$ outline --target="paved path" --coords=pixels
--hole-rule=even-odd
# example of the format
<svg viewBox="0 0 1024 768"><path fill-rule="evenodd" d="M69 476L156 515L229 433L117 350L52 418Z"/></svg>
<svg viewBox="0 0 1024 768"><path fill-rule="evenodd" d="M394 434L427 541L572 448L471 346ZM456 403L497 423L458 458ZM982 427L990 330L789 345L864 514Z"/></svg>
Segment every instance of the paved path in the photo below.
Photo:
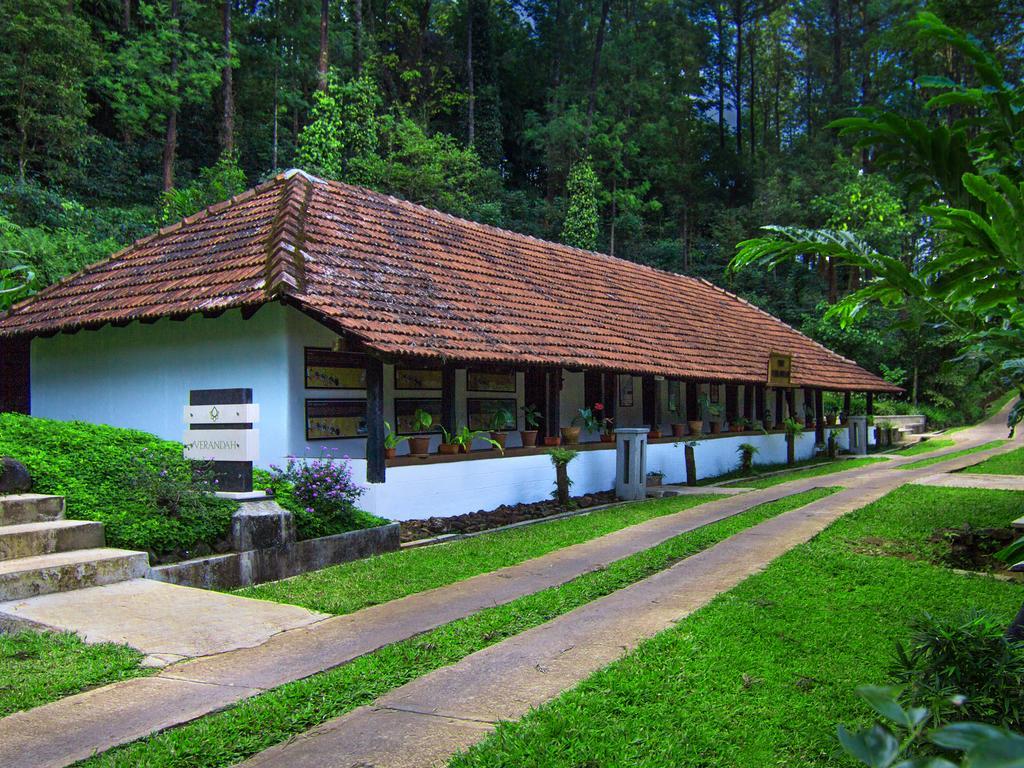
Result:
<svg viewBox="0 0 1024 768"><path fill-rule="evenodd" d="M846 490L760 523L655 575L413 681L381 697L373 705L360 708L260 754L242 764L251 768L286 765L292 768L356 768L415 768L444 765L453 754L483 740L500 720L516 720L635 648L640 642L664 630L756 572L793 547L810 539L841 515L864 506L919 475L921 470L900 472L862 472L844 475ZM957 469L977 462L977 454L948 462L947 469Z"/></svg>
<svg viewBox="0 0 1024 768"><path fill-rule="evenodd" d="M852 490L822 500L842 513L921 475L921 469L892 473L885 469L898 463L894 460L826 476L787 483L710 502L699 507L655 519L497 571L278 634L264 644L171 665L155 676L120 682L0 719L0 766L64 766L93 754L207 714L273 687L329 669L388 644L398 642L489 607L560 584L683 533L736 514L754 506L816 487L841 483ZM987 424L964 435L963 442L981 443L1003 435ZM950 468L963 467L1010 448L1006 447L947 462Z"/></svg>
<svg viewBox="0 0 1024 768"><path fill-rule="evenodd" d="M238 648L262 645L276 634L327 619L328 615L298 607L145 579L133 579L113 584L44 595L0 603L0 626L7 628L28 628L75 632L89 643L111 642L129 645L145 654L144 666L159 667L188 658L207 656Z"/></svg>
<svg viewBox="0 0 1024 768"><path fill-rule="evenodd" d="M1024 476L1012 475L973 473L944 473L922 478L916 481L914 484L958 488L974 488L996 490L1009 490L1024 491Z"/></svg>

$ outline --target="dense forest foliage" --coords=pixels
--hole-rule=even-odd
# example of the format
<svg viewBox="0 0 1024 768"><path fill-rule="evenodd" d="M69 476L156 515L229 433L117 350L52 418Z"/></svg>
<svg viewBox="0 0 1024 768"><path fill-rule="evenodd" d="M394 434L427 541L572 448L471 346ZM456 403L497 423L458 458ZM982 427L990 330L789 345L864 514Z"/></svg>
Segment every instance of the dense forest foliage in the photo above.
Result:
<svg viewBox="0 0 1024 768"><path fill-rule="evenodd" d="M928 408L941 421L957 421L999 384L972 361L951 362L959 341L946 329L920 322L908 310L878 311L845 331L823 316L828 305L872 276L810 255L782 269L724 274L736 244L769 224L854 230L869 243L914 263L927 250L931 232L912 179L892 179L877 170L874 157L829 127L835 119L880 107L922 117L938 77L970 85L972 71L955 48L919 42L906 25L922 8L975 35L1017 81L1024 68L1024 0L392 0L201 2L194 0L0 0L0 266L27 265L37 289L159 226L238 191L283 168L299 165L317 174L382 190L463 216L721 282L791 324L907 388L907 404Z"/></svg>

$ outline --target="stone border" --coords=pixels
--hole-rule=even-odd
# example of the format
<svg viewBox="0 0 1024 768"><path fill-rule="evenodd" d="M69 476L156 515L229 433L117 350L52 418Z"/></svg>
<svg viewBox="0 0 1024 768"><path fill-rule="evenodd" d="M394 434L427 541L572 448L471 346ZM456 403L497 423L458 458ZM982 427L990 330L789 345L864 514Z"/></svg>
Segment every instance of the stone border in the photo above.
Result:
<svg viewBox="0 0 1024 768"><path fill-rule="evenodd" d="M397 522L386 525L291 543L283 546L210 556L150 568L148 578L186 586L208 589L232 589L286 578L330 566L387 552L396 551L400 549L400 527Z"/></svg>

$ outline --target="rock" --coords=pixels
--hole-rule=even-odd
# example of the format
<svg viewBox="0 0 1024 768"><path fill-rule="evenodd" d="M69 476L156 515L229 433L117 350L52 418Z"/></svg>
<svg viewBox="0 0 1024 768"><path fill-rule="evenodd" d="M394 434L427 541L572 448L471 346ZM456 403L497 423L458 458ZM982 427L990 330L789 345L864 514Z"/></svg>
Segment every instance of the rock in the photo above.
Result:
<svg viewBox="0 0 1024 768"><path fill-rule="evenodd" d="M3 457L0 461L0 494L26 493L31 491L33 482L27 468L21 462L9 457Z"/></svg>

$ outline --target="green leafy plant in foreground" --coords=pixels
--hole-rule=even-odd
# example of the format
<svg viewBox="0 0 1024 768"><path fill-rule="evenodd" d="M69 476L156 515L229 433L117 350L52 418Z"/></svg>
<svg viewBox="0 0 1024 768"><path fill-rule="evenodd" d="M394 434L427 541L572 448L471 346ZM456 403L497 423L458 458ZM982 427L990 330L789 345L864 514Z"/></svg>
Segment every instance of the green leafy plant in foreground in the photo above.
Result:
<svg viewBox="0 0 1024 768"><path fill-rule="evenodd" d="M1024 737L1011 731L982 723L970 722L954 723L929 731L930 711L925 707L904 707L899 700L900 688L863 686L856 690L887 724L877 723L864 730L851 732L841 725L838 729L838 738L844 750L861 763L872 768L954 768L1020 768L1024 763ZM958 763L934 754L938 749L960 758Z"/></svg>
<svg viewBox="0 0 1024 768"><path fill-rule="evenodd" d="M556 471L556 484L555 496L559 504L564 507L569 503L569 491L573 483L568 474L568 465L577 457L578 452L572 449L563 447L554 447L547 452Z"/></svg>

